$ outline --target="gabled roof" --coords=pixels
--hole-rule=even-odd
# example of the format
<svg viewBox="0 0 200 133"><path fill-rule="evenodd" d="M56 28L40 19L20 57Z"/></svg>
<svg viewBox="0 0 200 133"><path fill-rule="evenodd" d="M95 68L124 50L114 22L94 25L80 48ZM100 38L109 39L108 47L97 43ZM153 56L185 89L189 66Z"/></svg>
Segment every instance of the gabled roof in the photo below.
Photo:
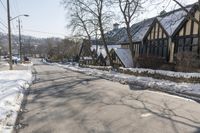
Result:
<svg viewBox="0 0 200 133"><path fill-rule="evenodd" d="M116 48L114 49L113 49L122 63L123 63L124 67L129 68L133 67L133 61L130 49Z"/></svg>
<svg viewBox="0 0 200 133"><path fill-rule="evenodd" d="M134 42L138 42L143 40L148 31L153 23L155 19L156 18L150 18L148 19L147 19L133 25L132 24L131 30L133 38L132 36L132 38Z"/></svg>
<svg viewBox="0 0 200 133"><path fill-rule="evenodd" d="M114 37L121 29L122 28L117 28L119 29L114 29L110 31L108 31L105 35L106 38L109 39Z"/></svg>
<svg viewBox="0 0 200 133"><path fill-rule="evenodd" d="M174 10L170 12L166 13L163 15L157 17L158 20L169 36L173 36L173 35L176 31L177 29L186 18L187 14L184 10L180 8L181 9ZM186 9L190 12L193 8L195 4L190 5L186 6Z"/></svg>
<svg viewBox="0 0 200 133"><path fill-rule="evenodd" d="M146 19L142 21L132 25L131 27L131 31L132 37L133 42L139 42L143 40L149 30L155 19L156 18L148 18L150 19ZM128 37L126 32L122 38L121 36L121 39L117 42L120 43L127 43L128 41Z"/></svg>

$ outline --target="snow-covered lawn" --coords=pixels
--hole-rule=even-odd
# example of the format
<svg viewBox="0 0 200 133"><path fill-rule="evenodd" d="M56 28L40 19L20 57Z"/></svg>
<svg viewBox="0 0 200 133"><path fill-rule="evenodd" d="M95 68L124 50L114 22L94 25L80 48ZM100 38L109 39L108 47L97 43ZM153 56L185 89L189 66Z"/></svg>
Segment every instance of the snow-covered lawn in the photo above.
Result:
<svg viewBox="0 0 200 133"><path fill-rule="evenodd" d="M20 109L21 105L24 95L25 90L29 87L32 81L32 74L30 70L22 70L18 71L12 70L14 71L1 71L0 74L0 133L3 132L12 132L12 130L16 120L18 112Z"/></svg>
<svg viewBox="0 0 200 133"><path fill-rule="evenodd" d="M126 74L119 73L111 71L104 71L95 69L87 68L82 68L77 65L75 66L69 65L65 65L54 63L52 64L54 65L72 70L74 71L86 73L86 74L100 77L108 79L113 81L117 81L123 83L127 83L136 85L144 89L149 88L153 89L158 90L166 91L174 93L187 95L190 97L199 97L200 99L200 83L196 84L192 83L177 83L172 81L156 79L148 77L135 76ZM194 77L199 77L198 73L188 74L190 73L177 73L176 76L181 75L182 77L186 77L186 78L191 76ZM164 74L169 72L167 71L159 71L157 72L161 72Z"/></svg>

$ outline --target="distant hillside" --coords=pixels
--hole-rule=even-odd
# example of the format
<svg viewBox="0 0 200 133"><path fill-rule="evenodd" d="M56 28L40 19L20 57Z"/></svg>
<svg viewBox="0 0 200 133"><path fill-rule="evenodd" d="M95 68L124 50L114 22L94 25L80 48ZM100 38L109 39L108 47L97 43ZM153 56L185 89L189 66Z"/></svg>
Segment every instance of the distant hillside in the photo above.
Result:
<svg viewBox="0 0 200 133"><path fill-rule="evenodd" d="M59 38L37 38L30 36L22 35L22 44L24 48L29 49L30 52L30 49L36 46L41 46L42 44L44 48L46 44L47 46L48 40L51 40L52 45L56 45L58 41L59 42L60 42L63 40ZM1 33L0 31L0 46L2 50L5 54L8 50L8 38L7 34ZM14 52L20 51L19 50L19 37L16 35L12 35L12 48Z"/></svg>

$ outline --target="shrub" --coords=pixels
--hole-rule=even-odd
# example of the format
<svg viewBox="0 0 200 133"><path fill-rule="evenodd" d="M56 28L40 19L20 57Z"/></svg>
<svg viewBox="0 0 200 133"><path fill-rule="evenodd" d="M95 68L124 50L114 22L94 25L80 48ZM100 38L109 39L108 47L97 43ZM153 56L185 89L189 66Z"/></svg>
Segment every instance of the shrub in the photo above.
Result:
<svg viewBox="0 0 200 133"><path fill-rule="evenodd" d="M200 60L197 53L191 52L179 52L181 53L177 53L175 56L176 68L176 70L181 71L187 72L194 71L196 70L194 69L199 69L200 67Z"/></svg>

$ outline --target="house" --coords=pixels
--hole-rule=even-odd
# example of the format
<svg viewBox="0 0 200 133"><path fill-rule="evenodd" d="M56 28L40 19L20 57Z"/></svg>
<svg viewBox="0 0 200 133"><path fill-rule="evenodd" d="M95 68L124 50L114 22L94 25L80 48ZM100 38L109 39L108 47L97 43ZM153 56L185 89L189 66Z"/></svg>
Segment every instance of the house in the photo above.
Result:
<svg viewBox="0 0 200 133"><path fill-rule="evenodd" d="M189 19L187 12L180 8L169 12L163 12L158 16L152 18L146 19L140 22L136 23L131 26L131 32L133 44L132 52L129 47L130 46L127 34L125 27L119 28L119 24L114 24L113 29L105 34L108 49L111 54L113 61L116 66L132 67L134 65L128 65L125 63L127 58L130 59L130 57L128 53L133 52L135 57L141 57L145 56L149 57L154 56L152 57L157 57L165 62L173 63L176 56L176 54L186 51L197 53L198 49L198 24L191 19ZM106 63L106 57L107 55L102 41L99 39L97 40L92 40L92 45L90 48L91 53L95 54L97 61L100 64L109 65ZM186 9L199 21L199 15L198 6L196 3L191 5L186 6ZM125 53L122 55L119 53Z"/></svg>
<svg viewBox="0 0 200 133"><path fill-rule="evenodd" d="M188 17L185 17L184 21L180 24L175 33L173 36L172 40L174 43L175 44L174 49L174 54L176 54L182 52L191 52L195 54L198 54L198 28L199 30L198 24L191 19L188 19ZM198 5L196 4L194 4L189 7L192 9L188 10L199 22L199 18L200 12L198 10Z"/></svg>
<svg viewBox="0 0 200 133"><path fill-rule="evenodd" d="M133 60L132 55L130 49L120 48L115 48L110 51L111 57L113 61L114 67L124 67L129 68L133 67Z"/></svg>
<svg viewBox="0 0 200 133"><path fill-rule="evenodd" d="M79 50L79 56L78 54L79 59L79 63L82 64L94 64L93 58L96 58L96 53L95 55L94 51L91 51L91 43L87 40L84 39L81 44Z"/></svg>
<svg viewBox="0 0 200 133"><path fill-rule="evenodd" d="M197 39L198 33L198 27L197 23L196 23L190 19L188 19L188 15L182 8L168 12L162 12L162 14L154 18L151 18L140 22L135 24L131 27L133 32L132 33L134 45L134 50L136 54L136 57L145 55L146 56L152 56L162 58L164 61L169 62L173 62L176 54L179 52L186 51L197 52L198 47L197 45L198 37ZM186 8L191 14L197 18L199 13L197 10L197 5L196 3L191 5L186 6ZM128 39L122 39L128 37L124 36L121 40L125 41L120 43L126 43ZM138 48L139 46L139 50L138 52Z"/></svg>
<svg viewBox="0 0 200 133"><path fill-rule="evenodd" d="M146 19L142 21L132 25L131 27L131 31L133 44L134 46L133 45L133 50L135 54L136 57L140 55L140 46L144 44L145 38L148 32L155 20L155 18L148 18L150 19ZM123 48L129 48L129 42L128 37L126 32L122 37L118 43L121 43L123 46Z"/></svg>
<svg viewBox="0 0 200 133"><path fill-rule="evenodd" d="M185 27L183 26L186 25L186 21L188 21L188 16L186 12L182 9L181 8L176 10L175 10L164 14L157 17L158 20L160 24L163 28L167 34L168 54L168 60L169 62L173 62L174 60L174 54L177 53L177 40L180 40L177 37L179 33L178 32L180 31L181 27ZM181 34L183 38L186 38L186 35L189 34L191 28L190 28L183 30L183 28L182 29ZM187 6L186 5L186 9L189 11L187 12L193 12L195 5L195 4ZM182 43L181 41L180 43Z"/></svg>
<svg viewBox="0 0 200 133"><path fill-rule="evenodd" d="M140 51L140 56L155 56L161 58L165 59L163 60L168 60L169 55L168 48L169 47L168 44L169 40L168 39L168 34L160 23L156 17L155 19L151 26L146 34L146 35L143 40L143 43L141 44Z"/></svg>

